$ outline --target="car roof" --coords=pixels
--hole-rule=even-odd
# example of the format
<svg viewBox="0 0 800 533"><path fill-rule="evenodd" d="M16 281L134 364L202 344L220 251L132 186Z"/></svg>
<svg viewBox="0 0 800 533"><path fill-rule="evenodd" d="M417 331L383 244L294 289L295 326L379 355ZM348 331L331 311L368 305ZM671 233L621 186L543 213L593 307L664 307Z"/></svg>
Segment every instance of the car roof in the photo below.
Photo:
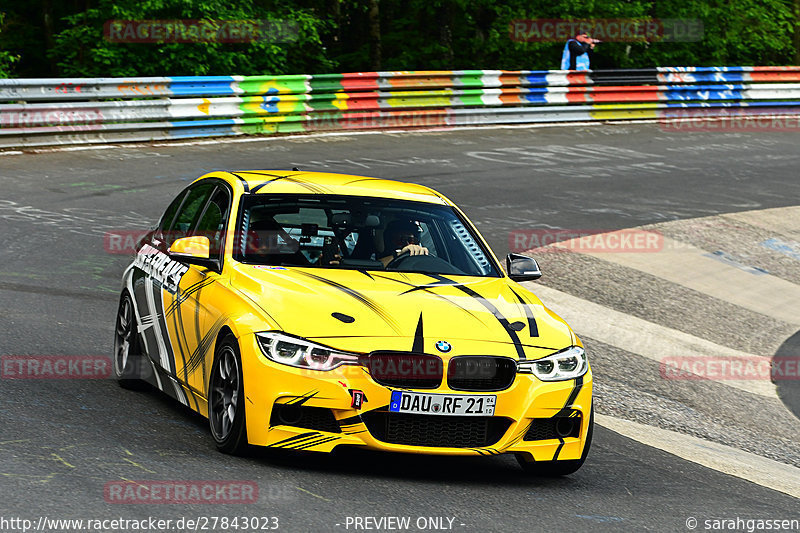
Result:
<svg viewBox="0 0 800 533"><path fill-rule="evenodd" d="M226 179L235 187L237 183L243 188L245 193L256 194L305 194L364 196L408 200L449 205L449 201L434 190L422 185L378 178L344 174L303 171L265 170L237 170L221 173L212 173L203 177L214 177Z"/></svg>

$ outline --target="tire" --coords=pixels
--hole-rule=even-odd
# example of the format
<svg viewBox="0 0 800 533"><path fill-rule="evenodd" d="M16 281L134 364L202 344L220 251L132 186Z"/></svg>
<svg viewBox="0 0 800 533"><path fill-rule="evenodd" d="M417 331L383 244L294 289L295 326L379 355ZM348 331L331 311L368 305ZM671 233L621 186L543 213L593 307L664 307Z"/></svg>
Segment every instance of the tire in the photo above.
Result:
<svg viewBox="0 0 800 533"><path fill-rule="evenodd" d="M580 459L559 461L541 461L537 462L526 458L527 454L517 454L516 457L519 464L525 473L532 476L543 477L558 477L572 474L579 470L583 465L588 455L592 442L594 422L594 411L592 406L585 445Z"/></svg>
<svg viewBox="0 0 800 533"><path fill-rule="evenodd" d="M209 422L211 433L218 450L226 454L239 455L243 454L248 447L246 428L244 395L240 353L237 341L232 335L227 335L216 349L209 385Z"/></svg>
<svg viewBox="0 0 800 533"><path fill-rule="evenodd" d="M131 390L141 390L146 388L146 383L142 380L141 371L144 360L140 350L138 331L132 299L126 290L121 296L115 324L115 330L113 364L114 373L119 385L123 388Z"/></svg>

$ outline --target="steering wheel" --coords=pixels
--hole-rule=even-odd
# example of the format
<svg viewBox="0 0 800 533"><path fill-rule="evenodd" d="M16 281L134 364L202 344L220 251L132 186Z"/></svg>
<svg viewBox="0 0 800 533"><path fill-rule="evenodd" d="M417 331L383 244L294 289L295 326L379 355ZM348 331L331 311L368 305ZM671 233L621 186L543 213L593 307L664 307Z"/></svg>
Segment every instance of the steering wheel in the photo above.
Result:
<svg viewBox="0 0 800 533"><path fill-rule="evenodd" d="M398 268L397 267L401 264L411 257L412 257L409 251L404 251L391 260L385 267L386 270Z"/></svg>
<svg viewBox="0 0 800 533"><path fill-rule="evenodd" d="M445 260L434 255L412 255L407 251L400 254L386 265L386 270L400 270L412 272L427 272L454 275L464 275L465 273Z"/></svg>

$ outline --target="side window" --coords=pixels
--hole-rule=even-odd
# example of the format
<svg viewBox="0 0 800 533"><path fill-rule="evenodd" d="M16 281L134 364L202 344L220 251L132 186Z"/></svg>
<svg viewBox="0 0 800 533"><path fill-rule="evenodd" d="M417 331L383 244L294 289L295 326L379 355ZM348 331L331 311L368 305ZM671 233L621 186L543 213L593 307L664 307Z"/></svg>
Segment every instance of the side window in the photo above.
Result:
<svg viewBox="0 0 800 533"><path fill-rule="evenodd" d="M175 222L166 238L167 246L171 245L177 239L187 236L199 217L203 208L216 186L214 183L203 183L189 190L185 200L179 210Z"/></svg>
<svg viewBox="0 0 800 533"><path fill-rule="evenodd" d="M208 237L210 242L210 257L218 257L222 252L224 241L224 230L230 207L230 196L225 188L219 187L215 191L210 200L201 214L197 224L192 234L195 235L202 235Z"/></svg>
<svg viewBox="0 0 800 533"><path fill-rule="evenodd" d="M420 222L419 225L422 231L420 238L420 245L428 249L430 254L435 256L439 256L436 245L434 241L433 236L431 230L434 228L426 222Z"/></svg>
<svg viewBox="0 0 800 533"><path fill-rule="evenodd" d="M177 211L181 205L186 195L185 189L181 194L176 197L166 210L158 224L158 229L163 236L166 236L172 225Z"/></svg>

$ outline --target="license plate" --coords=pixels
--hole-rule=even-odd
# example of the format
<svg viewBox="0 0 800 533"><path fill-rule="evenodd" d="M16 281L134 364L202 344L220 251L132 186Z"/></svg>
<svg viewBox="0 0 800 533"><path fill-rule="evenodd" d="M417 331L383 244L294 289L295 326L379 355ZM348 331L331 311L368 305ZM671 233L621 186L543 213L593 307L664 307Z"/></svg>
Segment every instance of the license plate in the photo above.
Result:
<svg viewBox="0 0 800 533"><path fill-rule="evenodd" d="M391 412L440 415L477 416L493 416L496 402L496 395L463 395L439 394L393 391L389 408Z"/></svg>

